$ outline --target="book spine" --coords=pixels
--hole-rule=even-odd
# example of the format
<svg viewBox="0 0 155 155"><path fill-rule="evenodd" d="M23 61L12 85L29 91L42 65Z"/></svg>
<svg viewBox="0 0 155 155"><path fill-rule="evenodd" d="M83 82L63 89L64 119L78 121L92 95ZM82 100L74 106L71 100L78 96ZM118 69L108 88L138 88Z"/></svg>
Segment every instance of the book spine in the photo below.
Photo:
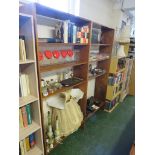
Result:
<svg viewBox="0 0 155 155"><path fill-rule="evenodd" d="M24 127L23 122L22 112L20 108L19 110L19 118L20 122L19 120L20 126L21 128Z"/></svg>
<svg viewBox="0 0 155 155"><path fill-rule="evenodd" d="M23 119L24 128L25 127L29 126L28 125L27 115L26 111L26 107L25 106L21 108Z"/></svg>
<svg viewBox="0 0 155 155"><path fill-rule="evenodd" d="M24 148L24 146L23 141L20 141L20 143L21 155L25 155Z"/></svg>
<svg viewBox="0 0 155 155"><path fill-rule="evenodd" d="M63 40L64 38L64 43L68 43L68 21L64 21L64 26L63 24L64 31Z"/></svg>
<svg viewBox="0 0 155 155"><path fill-rule="evenodd" d="M31 108L29 104L27 106L26 104L26 109L28 122L28 125L32 124L32 121Z"/></svg>
<svg viewBox="0 0 155 155"><path fill-rule="evenodd" d="M29 141L31 149L33 146L34 148L35 143L35 139L34 134L33 132L30 136L29 134Z"/></svg>
<svg viewBox="0 0 155 155"><path fill-rule="evenodd" d="M26 137L25 141L26 139L26 150L29 151L30 149L29 137Z"/></svg>
<svg viewBox="0 0 155 155"><path fill-rule="evenodd" d="M22 49L23 53L23 60L26 61L26 51L25 44L25 40L22 40L22 47L23 51Z"/></svg>
<svg viewBox="0 0 155 155"><path fill-rule="evenodd" d="M77 28L74 24L73 26L73 43L76 43L76 40Z"/></svg>
<svg viewBox="0 0 155 155"><path fill-rule="evenodd" d="M72 25L69 21L68 23L68 43L71 43L71 26L72 28L71 24Z"/></svg>
<svg viewBox="0 0 155 155"><path fill-rule="evenodd" d="M27 152L26 147L26 139L23 140L24 152L26 153Z"/></svg>
<svg viewBox="0 0 155 155"><path fill-rule="evenodd" d="M21 94L22 98L24 95L24 90L22 80L22 75L20 75L20 82Z"/></svg>
<svg viewBox="0 0 155 155"><path fill-rule="evenodd" d="M27 75L25 75L26 81L27 94L27 95L31 95L30 94L29 81L29 76Z"/></svg>

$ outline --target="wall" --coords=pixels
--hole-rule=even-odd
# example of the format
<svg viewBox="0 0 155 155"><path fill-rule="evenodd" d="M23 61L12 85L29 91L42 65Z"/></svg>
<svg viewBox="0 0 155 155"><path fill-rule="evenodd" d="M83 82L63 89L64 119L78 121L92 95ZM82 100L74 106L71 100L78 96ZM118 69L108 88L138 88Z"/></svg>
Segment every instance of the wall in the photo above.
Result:
<svg viewBox="0 0 155 155"><path fill-rule="evenodd" d="M110 0L80 0L80 12L79 16L84 17L91 20L104 25L107 26L114 28L113 19L112 21L113 17L113 9L112 11L113 6L113 2Z"/></svg>

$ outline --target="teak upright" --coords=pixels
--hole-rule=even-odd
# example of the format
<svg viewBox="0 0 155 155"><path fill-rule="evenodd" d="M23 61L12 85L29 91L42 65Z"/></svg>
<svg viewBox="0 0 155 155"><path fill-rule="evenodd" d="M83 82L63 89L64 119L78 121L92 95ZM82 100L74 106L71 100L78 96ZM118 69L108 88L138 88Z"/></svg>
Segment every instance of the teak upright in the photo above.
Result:
<svg viewBox="0 0 155 155"><path fill-rule="evenodd" d="M21 8L24 12L33 14L34 20L35 37L36 47L36 55L38 55L38 52L45 48L57 48L70 47L73 49L78 49L79 51L79 61L77 62L71 62L60 64L51 64L47 66L41 66L39 62L40 61L37 61L38 71L38 75L40 95L41 109L42 116L42 120L44 135L44 145L46 150L45 142L44 117L44 110L43 101L50 96L52 96L65 91L72 88L79 88L84 92L84 96L82 100L81 99L79 105L80 103L81 111L83 112L84 118L83 123L85 123L86 119L91 116L91 114L87 115L86 111L87 103L87 98L88 80L91 80L88 76L89 64L90 64L89 59L90 49L93 45L94 46L98 47L99 51L99 53L105 53L109 55L109 58L104 60L105 59L96 61L98 67L106 70L105 74L98 76L92 77L90 77L95 79L95 90L94 97L101 101L102 101L102 103L99 107L104 107L106 95L108 75L109 74L110 60L112 51L114 32L114 30L112 29L93 22L92 21L63 12L57 11L48 7L43 6L39 4L35 4L26 5ZM65 20L69 20L74 23L78 26L82 26L86 25L88 26L90 31L89 34L88 43L49 43L40 41L39 34L40 33L38 28L37 25L40 24L47 26L53 22L53 20L60 22ZM77 84L73 85L69 87L66 87L48 95L49 96L43 96L41 90L41 79L43 74L53 71L63 69L68 67L73 67L73 71L74 75L78 77L83 79L83 81ZM96 28L101 30L102 34L102 38L100 42L100 43L95 44L91 43L92 32L92 28Z"/></svg>

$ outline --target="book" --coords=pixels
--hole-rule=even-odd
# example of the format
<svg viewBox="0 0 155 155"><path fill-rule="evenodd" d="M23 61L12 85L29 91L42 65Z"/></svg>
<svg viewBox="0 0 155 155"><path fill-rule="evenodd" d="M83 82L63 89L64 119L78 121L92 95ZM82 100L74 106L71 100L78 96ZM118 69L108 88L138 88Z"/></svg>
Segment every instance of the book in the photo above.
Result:
<svg viewBox="0 0 155 155"><path fill-rule="evenodd" d="M21 128L24 127L23 122L22 112L20 108L19 111L19 123Z"/></svg>
<svg viewBox="0 0 155 155"><path fill-rule="evenodd" d="M20 77L20 82L21 94L22 98L23 96L27 96L30 95L29 80L29 79L28 75L25 74L21 74Z"/></svg>
<svg viewBox="0 0 155 155"><path fill-rule="evenodd" d="M24 146L23 141L20 141L20 143L21 155L25 155Z"/></svg>
<svg viewBox="0 0 155 155"><path fill-rule="evenodd" d="M72 37L71 33L72 29L71 31L72 25L69 21L68 23L68 43L69 43L73 42L71 40L71 35Z"/></svg>
<svg viewBox="0 0 155 155"><path fill-rule="evenodd" d="M30 136L29 134L29 141L31 149L33 146L34 148L35 143L35 139L34 134L33 132Z"/></svg>
<svg viewBox="0 0 155 155"><path fill-rule="evenodd" d="M19 39L19 50L20 60L26 61L26 52L25 41L25 37L24 36L20 36Z"/></svg>
<svg viewBox="0 0 155 155"><path fill-rule="evenodd" d="M27 127L28 126L28 122L27 117L26 107L25 106L21 108L23 120L24 127Z"/></svg>
<svg viewBox="0 0 155 155"><path fill-rule="evenodd" d="M27 106L26 104L26 109L27 115L28 125L32 124L32 121L31 108L29 103Z"/></svg>
<svg viewBox="0 0 155 155"><path fill-rule="evenodd" d="M30 149L29 137L27 137L25 138L26 144L26 150L29 151Z"/></svg>
<svg viewBox="0 0 155 155"><path fill-rule="evenodd" d="M76 43L76 40L77 28L74 24L73 26L73 43Z"/></svg>
<svg viewBox="0 0 155 155"><path fill-rule="evenodd" d="M68 43L68 20L64 21L63 27L64 31L63 36L64 43Z"/></svg>
<svg viewBox="0 0 155 155"><path fill-rule="evenodd" d="M30 94L29 81L29 76L27 75L25 75L26 81L27 94L27 95L31 95Z"/></svg>
<svg viewBox="0 0 155 155"><path fill-rule="evenodd" d="M26 139L23 140L24 152L26 153L27 152L26 147Z"/></svg>

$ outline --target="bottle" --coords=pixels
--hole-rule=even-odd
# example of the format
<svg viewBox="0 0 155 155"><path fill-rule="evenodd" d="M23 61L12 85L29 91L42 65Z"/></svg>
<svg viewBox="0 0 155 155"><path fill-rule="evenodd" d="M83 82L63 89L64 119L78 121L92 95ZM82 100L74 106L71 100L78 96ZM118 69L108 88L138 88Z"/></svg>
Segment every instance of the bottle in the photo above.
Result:
<svg viewBox="0 0 155 155"><path fill-rule="evenodd" d="M55 135L55 139L58 143L60 140L60 136L59 125L58 116L57 115L56 120L55 124L56 122Z"/></svg>
<svg viewBox="0 0 155 155"><path fill-rule="evenodd" d="M48 130L47 135L49 139L49 142L50 148L53 148L54 137L52 129L51 118L51 114L49 110L48 112Z"/></svg>

